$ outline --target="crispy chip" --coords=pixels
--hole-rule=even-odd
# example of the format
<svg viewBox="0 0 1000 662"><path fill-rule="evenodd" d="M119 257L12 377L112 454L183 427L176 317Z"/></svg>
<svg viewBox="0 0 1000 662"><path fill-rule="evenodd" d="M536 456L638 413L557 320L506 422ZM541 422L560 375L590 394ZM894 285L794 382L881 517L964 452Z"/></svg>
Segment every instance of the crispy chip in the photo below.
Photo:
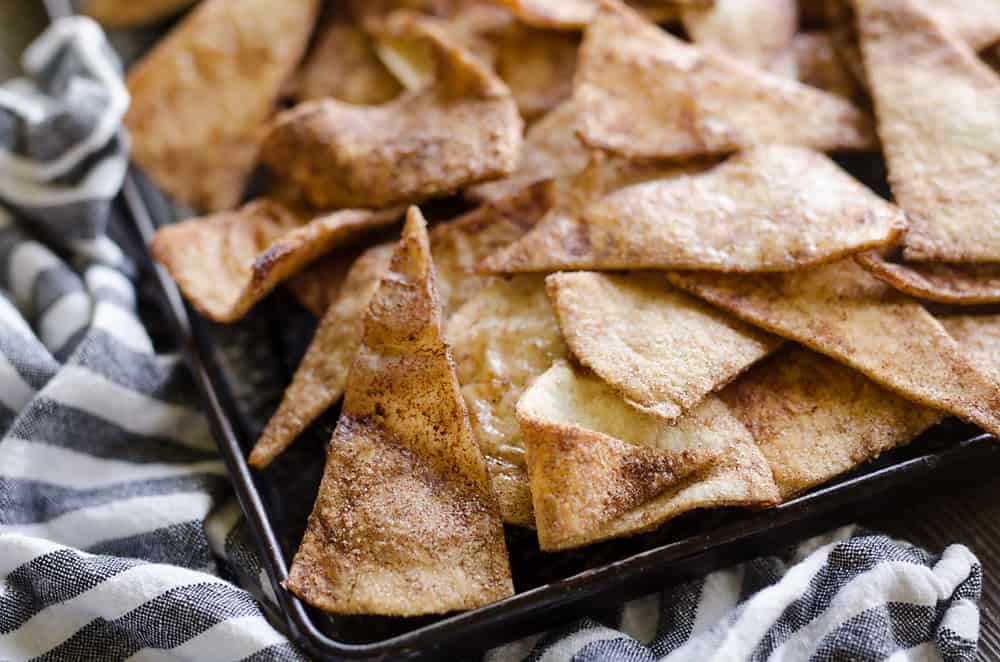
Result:
<svg viewBox="0 0 1000 662"><path fill-rule="evenodd" d="M493 200L508 196L535 182L555 177L570 176L578 173L586 167L591 152L579 141L575 133L577 114L575 106L567 100L550 111L530 127L525 134L521 157L516 169L509 177L477 185L466 189L467 196L474 200Z"/></svg>
<svg viewBox="0 0 1000 662"><path fill-rule="evenodd" d="M84 13L106 26L112 28L125 28L151 24L180 12L196 2L196 0L144 0L140 3L133 0L88 0L85 5Z"/></svg>
<svg viewBox="0 0 1000 662"><path fill-rule="evenodd" d="M859 372L800 346L793 346L764 361L721 392L720 396L751 433L768 462L783 498L787 498L862 464L895 447L906 444L943 417L940 412L915 404L877 385Z"/></svg>
<svg viewBox="0 0 1000 662"><path fill-rule="evenodd" d="M773 145L753 148L740 153L708 172L687 176L674 175L625 187L585 207L583 213L549 213L530 234L482 263L486 271L503 273L573 269L662 269L677 268L743 272L788 270L838 259L844 255L895 242L906 224L902 213L870 191L821 154L799 147Z"/></svg>
<svg viewBox="0 0 1000 662"><path fill-rule="evenodd" d="M516 419L515 406L523 390L537 377L547 370L556 359L569 355L545 292L543 277L531 275L496 281L482 290L454 314L448 322L446 336L454 354L458 377L480 445L489 462L505 522L527 526L532 524L531 511L521 432Z"/></svg>
<svg viewBox="0 0 1000 662"><path fill-rule="evenodd" d="M324 26L303 65L298 75L295 97L304 101L331 97L348 103L362 105L374 105L388 102L401 92L402 86L378 58L368 37L362 29L348 23L334 20Z"/></svg>
<svg viewBox="0 0 1000 662"><path fill-rule="evenodd" d="M1000 4L993 0L930 0L924 5L932 10L938 19L950 30L973 49L978 51L1000 41Z"/></svg>
<svg viewBox="0 0 1000 662"><path fill-rule="evenodd" d="M307 426L339 399L343 392L351 362L361 341L363 314L389 261L392 244L384 244L368 250L354 263L334 302L328 307L281 403L258 440L250 459L252 465L262 469L288 447ZM434 259L438 297L445 320L493 279L467 273L482 258L522 235L545 209L546 187L534 186L512 198L485 205L455 220L438 225L430 233L431 250Z"/></svg>
<svg viewBox="0 0 1000 662"><path fill-rule="evenodd" d="M848 99L857 99L863 97L863 92L857 81L838 54L832 34L828 32L806 32L795 35L791 45L796 77L802 83Z"/></svg>
<svg viewBox="0 0 1000 662"><path fill-rule="evenodd" d="M124 120L131 136L131 156L164 190L182 202L210 211L232 208L239 201L258 156L257 132L271 114L282 86L298 62L307 44L319 3L315 0L288 2L284 0L205 0L137 64L131 68L126 80L132 101Z"/></svg>
<svg viewBox="0 0 1000 662"><path fill-rule="evenodd" d="M579 109L579 134L588 145L633 157L673 158L730 152L748 146L769 143L799 144L821 150L867 149L875 145L870 117L846 100L781 76L773 75L717 51L689 45L649 23L620 4L605 1L597 18L586 30L578 64L573 99Z"/></svg>
<svg viewBox="0 0 1000 662"><path fill-rule="evenodd" d="M874 251L858 255L857 259L861 265L875 276L896 288L913 296L945 303L962 305L1000 302L1000 263L966 264L952 264L928 262L905 263L891 260Z"/></svg>
<svg viewBox="0 0 1000 662"><path fill-rule="evenodd" d="M601 0L499 0L519 18L526 23L537 27L565 30L577 30L586 27L596 16ZM675 18L684 7L693 6L710 6L714 0L637 0L630 3L650 20L658 22Z"/></svg>
<svg viewBox="0 0 1000 662"><path fill-rule="evenodd" d="M856 0L862 48L889 170L889 178L896 201L907 212L910 222L902 254L907 261L1000 262L1000 158L1000 77L912 0Z"/></svg>
<svg viewBox="0 0 1000 662"><path fill-rule="evenodd" d="M305 536L290 569L287 587L309 604L335 613L410 616L473 608L510 596L513 591L501 520L486 466L471 427L441 327L441 312L434 287L433 268L424 220L416 208L410 209L403 235L365 317L363 341L351 369L343 409L329 447L325 472Z"/></svg>
<svg viewBox="0 0 1000 662"><path fill-rule="evenodd" d="M948 333L957 341L959 345L983 371L993 376L995 380L1000 380L1000 314L981 314L979 315L949 315L938 318Z"/></svg>
<svg viewBox="0 0 1000 662"><path fill-rule="evenodd" d="M867 273L852 259L801 272L761 275L730 275L702 272L670 273L671 282L751 323L798 342L857 369L877 383L920 404L950 413L996 434L1000 432L1000 385L972 364L934 318L924 308Z"/></svg>
<svg viewBox="0 0 1000 662"><path fill-rule="evenodd" d="M715 48L741 60L772 71L776 60L783 58L791 46L798 27L798 15L797 0L716 0L714 6L702 8L687 8L682 13L682 23L692 41L704 47Z"/></svg>
<svg viewBox="0 0 1000 662"><path fill-rule="evenodd" d="M771 505L780 499L768 465L745 428L716 396L710 395L689 414L672 424L630 408L604 381L559 361L526 391L516 407L527 448L527 461L540 546L545 550L564 549L649 530L682 513L697 508L743 505Z"/></svg>
<svg viewBox="0 0 1000 662"><path fill-rule="evenodd" d="M465 185L509 174L515 168L521 143L522 122L508 88L476 58L455 47L445 31L428 21L413 20L408 24L434 46L438 68L435 83L382 106L356 106L332 100L308 102L280 115L272 126L261 152L265 162L272 168L300 185L311 203L320 207L343 206L377 207L398 202L447 193Z"/></svg>
<svg viewBox="0 0 1000 662"><path fill-rule="evenodd" d="M572 81L575 70L579 40L575 35L548 32L515 24L494 37L497 51L494 65L498 74L510 88L522 116L529 120L533 119L551 110L568 98L572 92Z"/></svg>
<svg viewBox="0 0 1000 662"><path fill-rule="evenodd" d="M230 322L240 318L256 303L283 281L332 249L374 229L386 226L396 221L401 213L398 208L379 211L343 210L307 219L266 197L247 204L237 210L191 219L159 229L153 239L151 249L155 259L165 265L188 300L205 316L215 321Z"/></svg>
<svg viewBox="0 0 1000 662"><path fill-rule="evenodd" d="M662 275L637 273L626 276L586 272L552 274L546 280L547 290L557 315L563 336L576 358L616 390L627 403L648 414L672 421L778 347L783 341L728 316L692 297L671 287Z"/></svg>

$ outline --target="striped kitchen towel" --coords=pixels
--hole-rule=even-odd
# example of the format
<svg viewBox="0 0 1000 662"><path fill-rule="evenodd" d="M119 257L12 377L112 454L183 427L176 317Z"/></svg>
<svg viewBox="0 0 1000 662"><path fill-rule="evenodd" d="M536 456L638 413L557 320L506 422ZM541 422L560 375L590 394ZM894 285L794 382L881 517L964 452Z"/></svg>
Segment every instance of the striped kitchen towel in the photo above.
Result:
<svg viewBox="0 0 1000 662"><path fill-rule="evenodd" d="M160 352L138 313L135 272L126 254L105 233L118 227L111 203L124 174L126 142L118 126L127 99L114 58L96 25L83 18L59 21L24 56L29 78L0 87L0 200L7 211L0 212L0 660L302 660L307 658L266 619L260 603L229 579L262 576L194 391L177 355ZM620 606L604 616L515 642L484 654L488 660L973 660L976 652L981 568L967 548L954 544L938 556L886 536L845 528L778 555L756 560Z"/></svg>

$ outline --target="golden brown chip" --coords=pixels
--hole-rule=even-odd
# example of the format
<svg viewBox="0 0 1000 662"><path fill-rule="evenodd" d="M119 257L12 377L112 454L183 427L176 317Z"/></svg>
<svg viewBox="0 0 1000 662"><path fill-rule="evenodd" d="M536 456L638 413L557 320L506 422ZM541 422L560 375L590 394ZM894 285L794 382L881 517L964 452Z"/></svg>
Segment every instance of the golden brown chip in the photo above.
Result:
<svg viewBox="0 0 1000 662"><path fill-rule="evenodd" d="M549 111L571 96L572 90L572 81L575 70L579 40L575 35L545 31L514 24L493 38L496 45L496 58L494 65L498 74L510 88L522 116L529 120L533 119Z"/></svg>
<svg viewBox="0 0 1000 662"><path fill-rule="evenodd" d="M356 106L333 100L307 102L281 114L272 126L262 148L262 158L271 168L300 185L311 203L320 207L347 206L375 207L448 193L462 186L509 174L516 165L521 143L522 122L508 88L480 61L456 47L445 31L428 20L413 20L406 23L433 46L438 65L434 84L405 94L393 102L379 106Z"/></svg>
<svg viewBox="0 0 1000 662"><path fill-rule="evenodd" d="M804 84L821 89L831 94L850 99L857 99L863 96L863 92L856 79L838 54L832 34L828 32L805 32L795 35L791 46L796 78Z"/></svg>
<svg viewBox="0 0 1000 662"><path fill-rule="evenodd" d="M914 0L856 0L861 45L889 171L889 180L897 203L907 212L910 222L902 254L907 261L1000 262L1000 131L1000 77Z"/></svg>
<svg viewBox="0 0 1000 662"><path fill-rule="evenodd" d="M773 70L776 60L783 58L790 47L798 27L798 15L797 0L716 0L713 6L701 8L695 7L685 9L682 13L682 23L692 41L704 47L715 48L741 60L767 70Z"/></svg>
<svg viewBox="0 0 1000 662"><path fill-rule="evenodd" d="M410 209L403 235L365 317L363 341L350 371L343 409L328 450L326 469L305 535L290 569L287 587L311 605L335 613L410 616L473 608L510 596L513 591L501 520L485 463L473 433L441 327L441 311L436 295L429 243L423 218L417 208Z"/></svg>
<svg viewBox="0 0 1000 662"><path fill-rule="evenodd" d="M112 28L120 28L133 27L150 24L171 16L194 4L197 0L144 0L140 2L133 0L88 0L84 7L84 13L106 26Z"/></svg>
<svg viewBox="0 0 1000 662"><path fill-rule="evenodd" d="M973 49L977 51L992 45L1000 40L1000 4L993 0L926 0L925 4L947 28Z"/></svg>
<svg viewBox="0 0 1000 662"><path fill-rule="evenodd" d="M309 219L265 197L235 210L192 219L159 228L150 246L154 257L167 268L187 299L205 316L215 321L230 322L240 318L256 303L283 281L332 249L374 229L387 226L399 218L401 209L377 210L342 210Z"/></svg>
<svg viewBox="0 0 1000 662"><path fill-rule="evenodd" d="M474 200L493 200L508 196L535 182L551 178L575 175L586 167L591 151L581 143L575 133L577 118L576 107L569 101L565 101L547 113L530 127L525 134L521 156L516 170L508 177L480 184L466 189L467 196Z"/></svg>
<svg viewBox="0 0 1000 662"><path fill-rule="evenodd" d="M964 264L953 264L929 262L916 262L906 263L890 260L874 251L856 256L860 264L875 276L907 294L929 300L952 304L963 305L1000 302L1000 263Z"/></svg>
<svg viewBox="0 0 1000 662"><path fill-rule="evenodd" d="M205 0L129 71L126 81L132 100L124 121L131 135L131 157L160 187L180 201L208 212L231 208L239 201L258 156L258 131L271 115L282 86L296 66L306 46L318 9L318 0Z"/></svg>
<svg viewBox="0 0 1000 662"><path fill-rule="evenodd" d="M702 272L670 273L671 282L755 325L803 344L855 368L879 384L919 404L941 410L978 425L995 434L1000 432L1000 385L972 364L942 327L923 307L869 274L851 259L805 271L762 275L731 275Z"/></svg>
<svg viewBox="0 0 1000 662"><path fill-rule="evenodd" d="M993 376L995 380L1000 380L1000 314L981 314L979 315L946 315L938 318L948 333L957 341L959 345L983 371Z"/></svg>
<svg viewBox="0 0 1000 662"><path fill-rule="evenodd" d="M602 0L499 0L506 6L520 19L526 23L537 27L564 30L577 30L586 27L596 16ZM682 8L689 6L710 6L714 0L634 0L631 4L650 19L657 22L675 18Z"/></svg>
<svg viewBox="0 0 1000 662"><path fill-rule="evenodd" d="M631 157L674 158L731 152L744 147L769 143L799 144L821 150L867 149L875 145L870 117L846 100L781 76L773 75L717 51L689 45L648 22L618 3L604 2L596 20L586 30L578 64L573 99L579 110L578 133L587 144Z"/></svg>
<svg viewBox="0 0 1000 662"><path fill-rule="evenodd" d="M784 341L731 317L670 286L662 274L635 273L627 276L585 272L551 274L546 280L547 290L557 315L563 336L576 358L617 391L627 403L648 414L668 420L674 419L729 382L751 365L776 349Z"/></svg>
<svg viewBox="0 0 1000 662"><path fill-rule="evenodd" d="M762 362L721 392L720 396L751 433L768 462L783 498L787 498L873 459L883 452L907 443L944 417L940 412L915 404L877 385L859 372L800 346L793 346Z"/></svg>
<svg viewBox="0 0 1000 662"><path fill-rule="evenodd" d="M368 250L355 262L332 304L328 307L281 403L258 440L250 459L252 465L262 468L283 452L306 427L339 399L343 392L350 366L361 340L363 314L389 261L393 244L384 244ZM546 208L547 187L535 186L512 198L485 205L455 220L438 225L430 233L431 252L435 262L436 286L444 320L493 279L467 273L480 259L522 235Z"/></svg>
<svg viewBox="0 0 1000 662"><path fill-rule="evenodd" d="M402 87L376 55L369 38L362 29L348 23L334 20L324 26L298 74L295 97L303 101L332 97L348 103L363 105L374 105L387 102L394 98L402 91Z"/></svg>
<svg viewBox="0 0 1000 662"><path fill-rule="evenodd" d="M485 270L502 273L580 269L665 269L676 268L741 272L790 270L828 261L875 246L894 243L905 226L905 216L820 154L801 147L770 145L745 150L704 174L674 175L624 187L574 213L549 213L530 234L490 258L482 265Z"/></svg>
<svg viewBox="0 0 1000 662"><path fill-rule="evenodd" d="M772 505L780 499L769 468L746 429L717 397L710 394L696 409L672 424L630 408L604 381L560 361L531 385L518 402L517 411L527 447L527 460L540 546L546 550L564 549L649 530L682 513L699 508L744 505Z"/></svg>
<svg viewBox="0 0 1000 662"><path fill-rule="evenodd" d="M508 523L531 526L532 520L522 437L516 418L515 406L524 389L551 366L554 360L569 355L546 294L543 277L531 275L495 281L458 309L448 322L446 335L454 354L458 377L480 445L489 462L504 519Z"/></svg>
<svg viewBox="0 0 1000 662"><path fill-rule="evenodd" d="M364 315L383 275L388 270L395 244L379 244L367 250L353 263L336 297L327 308L282 400L258 439L249 457L249 463L260 470L266 467L292 443L302 431L341 397L347 383L349 370L361 343L364 330Z"/></svg>
<svg viewBox="0 0 1000 662"><path fill-rule="evenodd" d="M338 298L342 287L354 262L366 248L362 245L346 247L316 260L302 271L289 278L284 284L301 305L318 318L322 317L331 304Z"/></svg>

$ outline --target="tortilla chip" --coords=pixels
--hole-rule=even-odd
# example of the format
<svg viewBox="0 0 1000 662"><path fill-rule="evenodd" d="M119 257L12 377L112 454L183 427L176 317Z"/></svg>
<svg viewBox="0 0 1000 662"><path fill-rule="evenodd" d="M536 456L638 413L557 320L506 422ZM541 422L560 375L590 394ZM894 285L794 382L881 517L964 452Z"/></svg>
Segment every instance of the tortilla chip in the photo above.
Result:
<svg viewBox="0 0 1000 662"><path fill-rule="evenodd" d="M343 285L354 262L366 248L352 245L333 252L319 259L286 281L285 285L300 304L318 318L321 318L332 303L337 300Z"/></svg>
<svg viewBox="0 0 1000 662"><path fill-rule="evenodd" d="M966 264L952 264L928 262L904 263L888 259L874 251L856 256L862 266L875 276L896 288L913 296L949 304L965 305L1000 302L1000 263Z"/></svg>
<svg viewBox="0 0 1000 662"><path fill-rule="evenodd" d="M903 256L906 261L1000 262L1000 163L1000 76L976 57L975 53L912 0L856 0L862 47L878 121L878 130L885 150L891 187L897 203L906 211L911 224L905 239Z"/></svg>
<svg viewBox="0 0 1000 662"><path fill-rule="evenodd" d="M516 170L508 177L476 185L466 189L465 193L470 199L480 201L493 200L508 196L535 182L555 177L570 176L578 173L586 167L591 151L580 142L575 133L577 118L576 107L569 101L565 101L547 113L530 127L525 134L521 156Z"/></svg>
<svg viewBox="0 0 1000 662"><path fill-rule="evenodd" d="M402 90L402 86L378 58L369 38L363 30L348 23L334 20L324 26L298 74L295 97L301 101L320 99L331 97L351 104L366 105L382 104L395 98Z"/></svg>
<svg viewBox="0 0 1000 662"><path fill-rule="evenodd" d="M527 447L527 460L540 546L544 550L564 549L649 530L682 513L697 508L740 505L770 505L778 502L778 492L766 462L745 428L716 396L710 395L693 411L673 424L631 409L604 381L560 361L533 383L521 398L516 409Z"/></svg>
<svg viewBox="0 0 1000 662"><path fill-rule="evenodd" d="M384 244L370 248L355 261L334 300L328 307L305 354L281 403L258 440L250 459L252 465L262 469L287 448L302 431L342 396L351 363L361 342L363 314L389 261L393 244ZM537 185L512 198L483 206L456 219L436 226L430 233L431 252L435 262L436 286L444 320L490 282L491 278L468 274L474 264L500 247L518 238L542 212L548 188ZM326 292L330 293L335 282L327 284Z"/></svg>
<svg viewBox="0 0 1000 662"><path fill-rule="evenodd" d="M502 525L485 462L474 437L448 348L444 341L426 227L419 210L411 206L401 240L365 317L363 340L350 372L343 409L328 450L326 469L306 533L290 569L286 587L311 605L334 613L409 616L473 608L507 597L513 590Z"/></svg>
<svg viewBox="0 0 1000 662"><path fill-rule="evenodd" d="M165 191L182 202L207 211L230 209L241 199L248 178L257 161L259 128L271 115L281 88L302 57L320 4L315 0L288 2L284 0L205 0L129 71L126 81L132 100L124 121L131 137L131 157Z"/></svg>
<svg viewBox="0 0 1000 662"><path fill-rule="evenodd" d="M382 106L356 106L333 100L307 102L281 114L272 126L262 149L263 160L273 169L300 185L311 203L319 207L353 206L373 207L449 193L462 186L511 173L516 165L521 143L522 122L508 88L476 58L455 47L446 32L429 21L411 20L408 25L432 44L438 62L435 83Z"/></svg>
<svg viewBox="0 0 1000 662"><path fill-rule="evenodd" d="M1000 40L1000 5L994 0L979 1L957 0L931 0L925 4L945 26L972 49L978 51L992 45Z"/></svg>
<svg viewBox="0 0 1000 662"><path fill-rule="evenodd" d="M586 27L595 17L601 4L600 0L499 0L520 19L526 23L535 27L564 30L578 30ZM714 0L638 0L630 3L650 20L657 22L676 17L682 8L689 6L710 6Z"/></svg>
<svg viewBox="0 0 1000 662"><path fill-rule="evenodd" d="M497 280L482 290L454 314L448 322L446 336L454 354L458 377L480 445L489 462L504 519L508 523L530 526L532 521L522 436L516 419L515 406L523 390L558 359L569 355L546 295L543 276L521 276L508 280Z"/></svg>
<svg viewBox="0 0 1000 662"><path fill-rule="evenodd" d="M574 35L534 29L515 23L494 38L497 50L494 65L498 74L510 88L522 116L529 121L549 111L570 97L576 64L579 39Z"/></svg>
<svg viewBox="0 0 1000 662"><path fill-rule="evenodd" d="M958 343L962 350L966 352L977 366L997 380L1000 380L1000 314L981 314L979 315L946 315L938 318L946 330Z"/></svg>
<svg viewBox="0 0 1000 662"><path fill-rule="evenodd" d="M877 385L859 372L800 346L793 346L764 361L721 392L720 396L751 433L768 462L783 499L792 496L878 457L881 453L909 442L944 417L940 412L915 404Z"/></svg>
<svg viewBox="0 0 1000 662"><path fill-rule="evenodd" d="M298 272L321 255L369 231L394 223L401 216L398 208L379 211L343 210L308 219L266 197L247 204L237 210L192 219L159 228L151 244L152 255L167 268L185 296L201 314L217 322L230 322L240 318L256 303L283 281Z"/></svg>
<svg viewBox="0 0 1000 662"><path fill-rule="evenodd" d="M586 272L551 274L545 282L566 342L578 360L611 386L630 405L647 414L667 420L675 419L779 346L783 341L721 313L712 307L669 286L662 274L637 273L626 276Z"/></svg>
<svg viewBox="0 0 1000 662"><path fill-rule="evenodd" d="M501 273L548 271L560 269L689 269L742 272L790 270L829 261L875 246L895 243L905 226L905 216L820 154L800 147L772 145L748 149L705 173L682 176L678 174L621 188L574 213L549 213L530 234L483 262L484 270Z"/></svg>
<svg viewBox="0 0 1000 662"><path fill-rule="evenodd" d="M828 32L806 32L795 35L791 46L796 78L804 84L818 88L834 95L850 99L863 98L864 93L854 76L843 62L837 51L832 34Z"/></svg>
<svg viewBox="0 0 1000 662"><path fill-rule="evenodd" d="M176 14L194 4L197 0L146 0L139 2L132 0L88 0L84 7L84 13L109 28L127 28L151 24Z"/></svg>
<svg viewBox="0 0 1000 662"><path fill-rule="evenodd" d="M784 77L773 75L712 49L702 49L684 42L649 23L624 6L608 1L586 30L578 64L573 99L580 111L578 132L586 144L635 158L679 158L730 152L745 147L769 143L799 144L821 150L869 149L875 144L870 118L850 102Z"/></svg>
<svg viewBox="0 0 1000 662"><path fill-rule="evenodd" d="M852 259L802 272L748 276L690 272L669 274L671 282L751 323L812 348L862 372L877 383L917 403L946 412L1000 434L1000 384L983 374L969 361L941 326L922 306L867 273Z"/></svg>
<svg viewBox="0 0 1000 662"><path fill-rule="evenodd" d="M717 49L743 61L771 71L776 60L783 58L790 47L798 27L798 13L797 0L717 0L712 7L688 8L682 12L682 24L692 41L704 47Z"/></svg>

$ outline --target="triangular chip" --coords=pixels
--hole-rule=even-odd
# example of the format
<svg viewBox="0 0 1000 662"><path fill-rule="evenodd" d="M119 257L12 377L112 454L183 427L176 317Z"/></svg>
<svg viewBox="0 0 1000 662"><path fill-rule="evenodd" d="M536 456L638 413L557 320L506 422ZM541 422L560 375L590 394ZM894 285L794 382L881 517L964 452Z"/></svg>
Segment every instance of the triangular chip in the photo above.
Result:
<svg viewBox="0 0 1000 662"><path fill-rule="evenodd" d="M914 0L856 0L857 16L864 59L889 172L889 180L897 203L907 212L910 222L904 245L904 258L909 261L1000 262L1000 157L1000 77Z"/></svg>
<svg viewBox="0 0 1000 662"><path fill-rule="evenodd" d="M773 75L717 51L690 45L647 22L622 5L609 0L603 3L597 19L588 26L581 49L573 98L580 111L579 134L587 144L631 157L674 158L731 152L749 146L770 143L798 144L821 150L868 149L875 144L870 118L848 101L784 77Z"/></svg>
<svg viewBox="0 0 1000 662"><path fill-rule="evenodd" d="M521 144L522 121L508 87L478 59L455 46L445 30L429 20L408 20L406 29L428 40L434 50L437 66L435 81L422 89L404 94L394 101L380 106L357 106L329 99L304 103L280 115L271 128L262 148L262 158L271 168L300 185L309 201L317 207L375 207L449 193L463 186L509 174L515 169Z"/></svg>
<svg viewBox="0 0 1000 662"><path fill-rule="evenodd" d="M580 142L575 133L577 118L576 107L569 101L565 101L547 113L527 130L520 159L516 170L508 177L480 184L466 189L466 195L473 200L493 200L508 196L535 182L551 178L575 175L586 167L591 151Z"/></svg>
<svg viewBox="0 0 1000 662"><path fill-rule="evenodd" d="M669 274L671 282L751 323L798 342L857 369L877 383L920 404L943 411L976 424L995 434L1000 433L1000 385L971 363L944 329L922 306L870 275L852 259L809 270L784 274L742 276L691 272Z"/></svg>
<svg viewBox="0 0 1000 662"><path fill-rule="evenodd" d="M662 274L635 273L627 276L585 272L551 274L546 280L547 291L555 309L564 338L575 356L619 393L627 403L648 414L672 421L737 376L751 365L776 349L783 341L731 317L669 285Z"/></svg>
<svg viewBox="0 0 1000 662"><path fill-rule="evenodd" d="M1000 4L994 0L925 0L925 4L943 24L971 48L977 51L992 45L1000 40Z"/></svg>
<svg viewBox="0 0 1000 662"><path fill-rule="evenodd" d="M575 70L579 40L575 35L549 32L531 28L515 23L491 38L496 48L496 58L494 65L498 74L510 88L522 116L529 120L539 117L570 97L572 90L572 81Z"/></svg>
<svg viewBox="0 0 1000 662"><path fill-rule="evenodd" d="M855 77L844 63L838 53L832 34L828 31L820 32L801 32L793 38L791 48L796 78L804 84L821 89L831 94L850 99L857 99L863 97L863 92Z"/></svg>
<svg viewBox="0 0 1000 662"><path fill-rule="evenodd" d="M240 318L256 303L283 281L335 247L374 229L394 223L402 213L398 208L379 211L343 210L309 219L267 198L249 203L238 210L188 220L160 228L152 240L151 247L154 258L166 266L188 300L205 316L215 321L229 322Z"/></svg>
<svg viewBox="0 0 1000 662"><path fill-rule="evenodd" d="M131 136L131 156L164 190L182 202L210 211L230 208L239 202L258 155L257 135L263 123L272 115L279 92L304 52L318 11L319 1L255 0L205 0L129 71L126 81L132 100L124 122Z"/></svg>
<svg viewBox="0 0 1000 662"><path fill-rule="evenodd" d="M800 346L793 346L764 361L721 392L720 396L751 433L758 446L768 461L783 498L789 497L856 467L895 447L906 444L943 417L940 412L916 404L877 385L859 372Z"/></svg>
<svg viewBox="0 0 1000 662"><path fill-rule="evenodd" d="M766 70L774 70L777 60L785 58L798 28L798 13L797 0L716 0L713 6L701 8L696 7L683 9L682 23L690 39L701 46L716 49Z"/></svg>
<svg viewBox="0 0 1000 662"><path fill-rule="evenodd" d="M905 215L858 182L822 154L800 147L769 145L743 151L706 173L655 179L622 188L573 214L549 214L530 234L486 261L483 268L497 272L549 271L559 269L691 269L721 271L782 271L834 260L848 254L895 242L905 226Z"/></svg>
<svg viewBox="0 0 1000 662"><path fill-rule="evenodd" d="M856 256L859 263L874 275L896 288L913 296L944 303L964 305L1000 302L1000 263L964 264L953 264L933 262L915 262L905 263L889 259L874 251Z"/></svg>
<svg viewBox="0 0 1000 662"><path fill-rule="evenodd" d="M595 18L600 4L600 0L499 0L519 18L526 23L537 27L566 30L576 30L584 28ZM629 3L654 22L676 17L683 8L693 6L710 6L714 0L636 0Z"/></svg>
<svg viewBox="0 0 1000 662"><path fill-rule="evenodd" d="M981 314L979 315L947 315L938 318L948 333L957 341L959 345L983 371L992 375L995 379L1000 380L1000 314Z"/></svg>
<svg viewBox="0 0 1000 662"><path fill-rule="evenodd" d="M106 26L112 28L123 28L147 25L169 17L194 4L198 0L144 0L140 3L133 0L87 0L84 7L84 13Z"/></svg>
<svg viewBox="0 0 1000 662"><path fill-rule="evenodd" d="M363 315L389 261L393 244L385 244L369 249L357 259L339 290L339 294L326 311L282 401L257 441L249 461L256 468L263 468L287 448L306 427L340 398L345 387L350 366L361 340ZM435 282L444 320L493 279L467 273L479 260L520 236L545 209L546 187L535 186L512 198L485 205L455 220L438 225L430 232L430 244L436 272Z"/></svg>
<svg viewBox="0 0 1000 662"><path fill-rule="evenodd" d="M527 447L527 460L540 546L547 551L581 546L605 539L649 530L680 514L698 508L744 505L773 505L779 498L769 467L747 431L720 400L712 394L683 419L670 423L631 409L604 381L560 361L542 376L521 396L517 411Z"/></svg>
<svg viewBox="0 0 1000 662"><path fill-rule="evenodd" d="M542 276L528 275L506 280L498 280L482 290L454 314L448 322L446 335L454 354L458 378L482 449L488 460L505 522L527 526L532 525L531 502L525 469L523 443L514 408L523 390L559 358L567 357L568 353L546 293Z"/></svg>
<svg viewBox="0 0 1000 662"><path fill-rule="evenodd" d="M510 596L513 590L501 519L483 458L473 434L441 327L441 312L435 289L429 244L423 219L417 208L411 208L402 238L365 318L363 341L351 369L343 409L328 450L323 481L301 545L290 568L287 587L305 601L321 609L338 613L410 616L473 608Z"/></svg>

